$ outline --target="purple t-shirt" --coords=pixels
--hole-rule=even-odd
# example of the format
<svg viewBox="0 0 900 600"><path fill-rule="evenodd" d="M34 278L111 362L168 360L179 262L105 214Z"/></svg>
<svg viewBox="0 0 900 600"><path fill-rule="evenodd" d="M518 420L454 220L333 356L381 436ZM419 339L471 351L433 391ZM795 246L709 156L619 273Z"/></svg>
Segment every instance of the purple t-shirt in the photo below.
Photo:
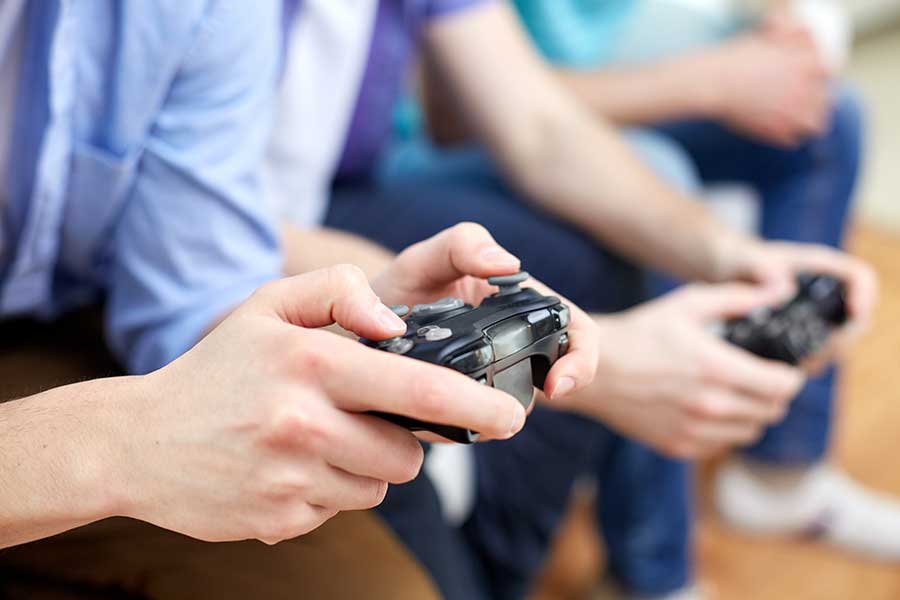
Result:
<svg viewBox="0 0 900 600"><path fill-rule="evenodd" d="M374 167L379 153L391 135L393 109L402 91L410 61L415 52L422 29L431 20L480 4L487 0L379 0L366 67L337 173L337 178L354 178L366 176Z"/></svg>

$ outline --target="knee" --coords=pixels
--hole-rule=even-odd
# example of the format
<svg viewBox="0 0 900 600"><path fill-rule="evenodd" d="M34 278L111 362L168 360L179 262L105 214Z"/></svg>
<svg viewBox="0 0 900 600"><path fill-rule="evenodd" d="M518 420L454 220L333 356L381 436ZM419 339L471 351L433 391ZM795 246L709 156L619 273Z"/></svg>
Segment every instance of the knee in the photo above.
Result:
<svg viewBox="0 0 900 600"><path fill-rule="evenodd" d="M657 132L645 130L630 130L625 133L626 138L640 159L663 180L683 193L696 193L703 187L696 166L690 156L677 142L665 135Z"/></svg>

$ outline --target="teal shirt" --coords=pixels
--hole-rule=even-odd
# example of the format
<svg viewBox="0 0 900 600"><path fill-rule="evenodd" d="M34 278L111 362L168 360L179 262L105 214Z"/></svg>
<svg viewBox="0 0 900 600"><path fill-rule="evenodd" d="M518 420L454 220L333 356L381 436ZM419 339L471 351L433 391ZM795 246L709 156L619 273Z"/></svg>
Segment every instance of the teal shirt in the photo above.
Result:
<svg viewBox="0 0 900 600"><path fill-rule="evenodd" d="M527 30L544 57L552 63L576 68L583 67L592 67L607 61L611 58L624 25L635 4L634 0L514 0L514 4Z"/></svg>

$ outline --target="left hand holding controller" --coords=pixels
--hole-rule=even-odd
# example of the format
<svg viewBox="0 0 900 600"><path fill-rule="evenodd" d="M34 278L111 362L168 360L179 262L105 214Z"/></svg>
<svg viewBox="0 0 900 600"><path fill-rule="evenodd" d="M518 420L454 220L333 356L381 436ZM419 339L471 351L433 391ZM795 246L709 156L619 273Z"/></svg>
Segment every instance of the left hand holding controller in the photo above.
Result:
<svg viewBox="0 0 900 600"><path fill-rule="evenodd" d="M878 279L873 269L865 262L844 252L822 245L781 242L763 242L753 241L738 253L733 253L736 258L721 275L721 280L740 280L758 283L775 290L789 290L795 286L796 276L803 272L829 275L843 282L847 288L847 304L850 318L848 324L834 334L826 347L805 365L808 370L815 371L843 353L856 338L869 327L878 300Z"/></svg>
<svg viewBox="0 0 900 600"><path fill-rule="evenodd" d="M383 273L372 282L372 287L386 304L426 303L445 297L455 297L476 305L497 290L485 280L489 277L514 274L520 270L520 260L500 247L485 228L473 223L461 223L407 249L398 256ZM571 318L569 326L570 345L567 353L553 365L546 379L544 391L552 399L560 398L588 385L593 381L598 355L594 322L580 309L563 299L569 305ZM558 295L533 279L524 284L546 295Z"/></svg>

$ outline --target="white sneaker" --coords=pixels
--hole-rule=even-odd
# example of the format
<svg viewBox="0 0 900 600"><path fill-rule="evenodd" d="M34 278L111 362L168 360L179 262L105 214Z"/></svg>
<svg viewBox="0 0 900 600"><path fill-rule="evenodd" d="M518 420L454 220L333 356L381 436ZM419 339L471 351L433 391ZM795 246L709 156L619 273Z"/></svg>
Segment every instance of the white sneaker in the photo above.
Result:
<svg viewBox="0 0 900 600"><path fill-rule="evenodd" d="M799 469L762 465L735 458L724 465L717 474L714 485L714 501L719 514L729 525L755 533L802 535L826 540L836 546L873 559L888 561L900 561L900 502L886 495L868 490L843 473L827 465L820 465Z"/></svg>

